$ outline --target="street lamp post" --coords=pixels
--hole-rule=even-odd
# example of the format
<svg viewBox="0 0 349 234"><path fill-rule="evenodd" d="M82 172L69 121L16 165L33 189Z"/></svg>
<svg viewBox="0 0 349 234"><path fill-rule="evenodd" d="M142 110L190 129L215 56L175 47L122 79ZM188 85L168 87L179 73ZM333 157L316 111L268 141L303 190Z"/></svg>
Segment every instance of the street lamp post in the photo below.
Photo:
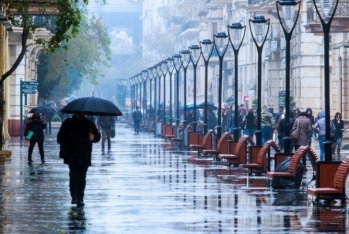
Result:
<svg viewBox="0 0 349 234"><path fill-rule="evenodd" d="M180 120L179 111L179 72L181 68L182 64L181 59L181 55L179 54L177 54L173 56L173 61L174 67L176 71L176 105L176 125L178 128Z"/></svg>
<svg viewBox="0 0 349 234"><path fill-rule="evenodd" d="M218 92L218 119L217 134L217 138L220 138L222 133L221 121L222 119L221 113L222 105L222 88L223 68L223 59L228 47L228 37L225 32L220 32L215 35L214 36L214 44L218 55L219 61L219 71Z"/></svg>
<svg viewBox="0 0 349 234"><path fill-rule="evenodd" d="M197 81L196 83L197 78L197 74L196 69L197 71L197 65L201 56L200 49L199 45L193 45L189 47L190 54L190 58L193 65L194 78L193 83L194 81L194 88L193 86L194 92L193 91L194 116L194 120L192 124L193 126L193 130L196 131L197 129L197 108L196 104L197 90Z"/></svg>
<svg viewBox="0 0 349 234"><path fill-rule="evenodd" d="M149 67L151 68L148 68L148 71L150 83L150 105L152 105L154 111L155 109L155 93L156 81L154 76L153 75L153 67ZM153 79L154 81L154 89L153 88ZM153 118L154 116L154 112L152 116ZM153 89L154 91L154 92L153 94ZM154 104L153 102L154 100Z"/></svg>
<svg viewBox="0 0 349 234"><path fill-rule="evenodd" d="M239 50L242 44L245 35L246 27L247 26L242 26L241 23L237 22L235 23L234 23L230 26L228 26L228 32L230 40L234 53L234 60L235 64L234 69L234 80L235 84L234 101L235 105L234 116L234 122L235 124L233 132L234 136L234 140L236 140L237 141L240 137L240 129L238 123L239 118L238 93L238 58Z"/></svg>
<svg viewBox="0 0 349 234"><path fill-rule="evenodd" d="M165 60L164 59L161 63L160 68L163 75L163 94L164 110L163 123L166 124L166 81L167 65L167 61Z"/></svg>
<svg viewBox="0 0 349 234"><path fill-rule="evenodd" d="M339 0L326 0L328 1L313 0L314 5L321 22L324 35L324 88L325 110L325 126L326 132L324 145L325 161L332 161L332 156L331 151L332 145L330 133L331 126L330 125L330 78L329 55L329 36L331 24L337 8Z"/></svg>
<svg viewBox="0 0 349 234"><path fill-rule="evenodd" d="M162 74L161 69L161 62L156 65L156 72L158 76L158 82L159 80L158 85L158 110L157 114L158 120L162 121L164 119L161 119L161 107L160 109L161 103L161 78Z"/></svg>
<svg viewBox="0 0 349 234"><path fill-rule="evenodd" d="M276 2L277 10L278 17L283 30L285 35L286 44L285 59L285 66L286 64L285 70L286 74L285 75L285 125L286 123L285 135L283 139L284 152L288 153L292 151L291 146L291 142L289 137L290 131L289 133L290 125L289 127L290 99L290 44L292 33L294 29L299 16L300 10L300 5L301 7L300 1L290 0L282 0ZM281 6L281 11L279 10Z"/></svg>
<svg viewBox="0 0 349 234"><path fill-rule="evenodd" d="M187 119L186 121L187 116L186 112L187 98L187 69L189 65L190 61L190 51L188 50L183 50L180 52L181 56L182 63L184 74L184 96L183 113L183 123L185 127L187 124Z"/></svg>
<svg viewBox="0 0 349 234"><path fill-rule="evenodd" d="M146 115L147 113L147 92L148 94L147 89L147 84L148 74L148 70L144 70L142 71L143 85L143 102L142 102L145 113ZM151 96L151 91L150 94Z"/></svg>
<svg viewBox="0 0 349 234"><path fill-rule="evenodd" d="M172 108L172 75L174 68L174 59L171 57L170 56L167 60L167 69L169 73L170 82L169 86L170 84L170 90L169 97L170 95L169 108L170 108L169 113L170 117L169 118L169 123L172 127L173 116L172 118L173 113Z"/></svg>
<svg viewBox="0 0 349 234"><path fill-rule="evenodd" d="M205 69L205 94L204 117L204 133L205 135L208 131L208 119L207 112L208 106L207 108L208 96L208 66L209 60L212 54L213 50L213 42L209 39L204 39L204 40L200 42L201 46L201 53L204 61Z"/></svg>
<svg viewBox="0 0 349 234"><path fill-rule="evenodd" d="M261 120L261 103L262 69L262 53L264 44L266 40L270 25L270 19L266 20L263 15L257 15L259 16L255 16L253 20L249 20L250 31L254 42L257 48L258 56L258 89L257 93L258 97L257 112L257 131L255 132L256 138L256 145L261 147L262 143Z"/></svg>

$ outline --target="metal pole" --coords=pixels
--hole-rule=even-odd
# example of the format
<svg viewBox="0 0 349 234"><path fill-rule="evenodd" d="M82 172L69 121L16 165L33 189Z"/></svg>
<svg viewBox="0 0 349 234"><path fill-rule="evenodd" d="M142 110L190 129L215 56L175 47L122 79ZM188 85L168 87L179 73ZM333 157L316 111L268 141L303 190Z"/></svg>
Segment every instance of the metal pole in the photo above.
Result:
<svg viewBox="0 0 349 234"><path fill-rule="evenodd" d="M172 110L172 72L169 71L170 81L170 114L169 123L172 127L172 120L173 122L172 113L173 115Z"/></svg>
<svg viewBox="0 0 349 234"><path fill-rule="evenodd" d="M238 55L239 51L238 49L234 49L234 58L235 62L234 73L235 86L234 101L235 102L234 119L235 125L233 131L234 136L234 140L237 141L240 137L240 129L238 123L239 118L239 114L238 107L239 109L238 102Z"/></svg>
<svg viewBox="0 0 349 234"><path fill-rule="evenodd" d="M176 79L177 77L176 84L177 87L176 88L176 125L178 128L180 120L178 119L180 118L179 113L179 71L180 70L176 71Z"/></svg>
<svg viewBox="0 0 349 234"><path fill-rule="evenodd" d="M284 152L288 153L292 152L291 145L291 141L289 137L290 132L289 130L290 126L289 125L290 101L290 47L291 33L286 33L285 31L286 47L286 55L285 53L286 68L285 73L286 71L285 82L286 93L285 98L285 124L286 128L285 131L285 135L283 138L284 148Z"/></svg>
<svg viewBox="0 0 349 234"><path fill-rule="evenodd" d="M193 79L194 85L194 94L193 92L194 98L193 97L194 105L194 120L192 124L193 124L193 130L196 131L197 129L197 115L196 98L196 82L197 76L196 72L197 64L195 63L193 63L194 75L194 81Z"/></svg>
<svg viewBox="0 0 349 234"><path fill-rule="evenodd" d="M207 125L208 119L207 112L207 108L208 104L207 106L208 96L207 98L208 92L208 65L209 61L204 60L205 68L205 102L204 111L205 109L204 118L204 133L206 134L208 131L208 123Z"/></svg>
<svg viewBox="0 0 349 234"><path fill-rule="evenodd" d="M183 123L185 127L187 124L186 116L187 117L186 111L187 99L186 95L187 97L187 67L183 67L184 73L184 109L183 107L184 111L183 114L184 116L184 120Z"/></svg>
<svg viewBox="0 0 349 234"><path fill-rule="evenodd" d="M221 124L222 118L221 114L222 94L222 84L223 66L223 56L219 56L219 75L218 98L218 119L217 134L217 138L219 138L221 137L222 129Z"/></svg>
<svg viewBox="0 0 349 234"><path fill-rule="evenodd" d="M262 74L262 51L263 47L259 47L258 45L257 49L258 53L258 87L257 94L258 98L257 103L257 131L255 132L256 136L256 144L257 146L261 146L262 145L262 141L261 122L261 98Z"/></svg>

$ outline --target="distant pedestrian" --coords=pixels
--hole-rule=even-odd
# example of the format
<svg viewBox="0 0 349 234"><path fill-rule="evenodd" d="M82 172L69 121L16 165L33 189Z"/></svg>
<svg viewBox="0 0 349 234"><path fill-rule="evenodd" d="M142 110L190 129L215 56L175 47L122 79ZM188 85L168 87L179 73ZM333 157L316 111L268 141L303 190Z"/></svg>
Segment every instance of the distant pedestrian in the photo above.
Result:
<svg viewBox="0 0 349 234"><path fill-rule="evenodd" d="M243 134L250 136L253 140L253 136L256 130L256 118L254 114L253 109L250 108L248 111L248 112L244 117L242 122L241 127L243 131Z"/></svg>
<svg viewBox="0 0 349 234"><path fill-rule="evenodd" d="M44 133L43 131L46 127L46 123L41 119L39 114L37 113L33 113L32 117L30 117L27 121L25 130L24 134L26 137L26 139L30 141L30 144L28 150L28 162L31 163L32 161L32 155L34 147L37 142L39 150L39 151L41 158L41 162L45 164L44 147L43 149L44 137Z"/></svg>
<svg viewBox="0 0 349 234"><path fill-rule="evenodd" d="M102 134L102 142L101 140L102 151L104 151L105 147L105 140L107 140L108 150L109 152L111 148L111 135L112 131L115 127L115 121L114 117L110 116L100 116L98 119L98 125L100 126Z"/></svg>
<svg viewBox="0 0 349 234"><path fill-rule="evenodd" d="M60 157L64 159L65 164L69 165L70 188L70 192L72 199L72 204L77 204L78 207L84 206L84 194L86 183L86 176L88 168L91 164L92 143L96 143L100 141L101 136L96 127L96 124L86 118L84 112L77 112L71 117L64 121L61 126L57 135L57 141L60 146Z"/></svg>
<svg viewBox="0 0 349 234"><path fill-rule="evenodd" d="M331 121L334 123L335 129L335 141L333 142L332 153L334 156L337 146L337 156L338 160L340 160L340 156L342 139L343 135L344 127L344 122L343 122L341 113L337 112L335 115L334 119Z"/></svg>
<svg viewBox="0 0 349 234"><path fill-rule="evenodd" d="M318 136L320 151L320 160L323 161L324 159L324 145L326 134L326 129L325 112L326 111L322 110L318 113L318 118L317 122L313 125L313 130L318 132ZM334 129L334 125L332 120L329 128Z"/></svg>
<svg viewBox="0 0 349 234"><path fill-rule="evenodd" d="M208 109L207 112L207 121L208 129L215 129L215 128L217 125L217 118L215 113L214 113L212 109Z"/></svg>
<svg viewBox="0 0 349 234"><path fill-rule="evenodd" d="M263 144L267 141L272 139L272 136L273 130L275 127L274 117L273 116L269 111L268 107L265 105L264 104L263 109L261 115L261 122L262 140L262 144Z"/></svg>
<svg viewBox="0 0 349 234"><path fill-rule="evenodd" d="M142 113L140 111L138 106L136 106L136 110L133 113L132 118L133 116L134 126L134 130L136 134L139 134L139 127L142 117Z"/></svg>
<svg viewBox="0 0 349 234"><path fill-rule="evenodd" d="M308 142L307 141L307 137L308 133L312 131L312 126L310 121L307 117L307 113L305 112L301 112L300 115L295 121L293 125L293 129L298 128L299 135L298 139L296 139L293 143L295 152L300 146L307 146ZM305 169L306 170L306 158L305 154L302 158L302 162Z"/></svg>
<svg viewBox="0 0 349 234"><path fill-rule="evenodd" d="M53 104L48 104L50 105L46 105L46 110L44 114L44 118L46 122L46 123L48 126L48 128L45 128L45 134L50 134L52 133L51 129L52 131L52 121L53 117L56 113L56 111L54 107L53 108Z"/></svg>
<svg viewBox="0 0 349 234"><path fill-rule="evenodd" d="M312 127L315 123L315 119L313 115L312 109L308 107L306 110L307 116L307 118L310 120ZM307 145L310 146L311 146L312 139L313 133L314 132L313 129L307 134Z"/></svg>

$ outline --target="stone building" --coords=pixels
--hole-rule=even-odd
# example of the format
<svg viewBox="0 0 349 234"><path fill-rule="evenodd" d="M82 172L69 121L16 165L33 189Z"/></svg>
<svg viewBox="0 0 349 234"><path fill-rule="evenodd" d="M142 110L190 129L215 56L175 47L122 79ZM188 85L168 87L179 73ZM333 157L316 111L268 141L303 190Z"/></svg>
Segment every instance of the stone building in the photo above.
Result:
<svg viewBox="0 0 349 234"><path fill-rule="evenodd" d="M224 57L223 72L223 96L222 100L226 100L233 95L236 88L238 92L238 103L244 103L251 106L253 100L257 98L257 75L258 55L249 28L249 20L258 15L263 15L266 19L270 19L270 28L262 54L262 105L266 105L276 108L283 104L285 87L285 37L278 18L275 1L261 0L251 0L247 1L237 0L203 0L159 1L154 0L150 1L143 1L143 35L146 36L148 32L156 30L161 36L165 32L174 38L174 42L169 49L168 54L162 54L155 51L147 51L154 54L151 60L147 56L148 66L153 65L169 56L173 55L193 44L197 44L205 38L213 40L213 35L223 31L228 33L227 26L235 22L239 22L246 27L246 34L240 49L238 58L239 68L239 82L237 87L234 83L234 58L231 46ZM315 114L324 107L324 44L322 29L312 1L302 1L298 21L292 34L290 67L291 75L290 94L294 99L296 106L302 109L309 107L313 108ZM331 27L330 58L331 119L336 111L341 111L345 119L349 118L348 101L348 43L349 1L340 1ZM208 78L209 92L208 90L209 101L218 102L217 86L218 80L218 57L213 55L210 60ZM201 58L198 69L197 96L198 102L203 101L204 93L204 64ZM188 103L192 100L193 75L191 64L188 71Z"/></svg>

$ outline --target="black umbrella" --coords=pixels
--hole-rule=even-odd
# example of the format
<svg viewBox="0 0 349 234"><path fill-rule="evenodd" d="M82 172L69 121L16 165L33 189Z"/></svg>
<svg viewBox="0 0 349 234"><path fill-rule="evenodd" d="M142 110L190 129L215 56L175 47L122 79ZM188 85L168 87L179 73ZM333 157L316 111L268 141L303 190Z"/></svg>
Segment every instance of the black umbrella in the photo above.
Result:
<svg viewBox="0 0 349 234"><path fill-rule="evenodd" d="M31 113L46 113L46 107L44 106L39 106L34 108L33 108L28 112Z"/></svg>
<svg viewBox="0 0 349 234"><path fill-rule="evenodd" d="M215 105L215 104L211 102L207 102L207 108L213 110L217 110L218 109ZM203 102L199 104L199 108L201 109L205 109L205 102Z"/></svg>
<svg viewBox="0 0 349 234"><path fill-rule="evenodd" d="M186 107L186 111L193 110L194 110L195 107L193 103L190 103L185 106ZM199 107L200 106L196 105L196 109L199 109ZM181 110L184 110L184 107L183 106L179 108L183 109Z"/></svg>
<svg viewBox="0 0 349 234"><path fill-rule="evenodd" d="M124 114L111 102L107 100L99 98L93 97L85 97L83 98L79 98L68 103L61 111L63 113L68 113L83 112L87 115L108 116L120 116Z"/></svg>

